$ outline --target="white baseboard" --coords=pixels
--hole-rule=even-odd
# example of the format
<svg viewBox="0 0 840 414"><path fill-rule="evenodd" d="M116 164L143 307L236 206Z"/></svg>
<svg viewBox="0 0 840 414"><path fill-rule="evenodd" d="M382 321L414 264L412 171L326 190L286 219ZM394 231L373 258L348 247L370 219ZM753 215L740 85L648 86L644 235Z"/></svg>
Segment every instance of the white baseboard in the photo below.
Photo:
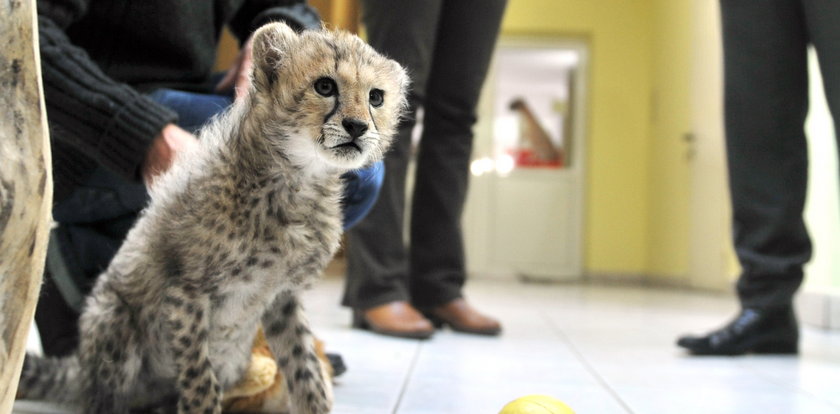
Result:
<svg viewBox="0 0 840 414"><path fill-rule="evenodd" d="M806 290L797 297L796 307L799 318L806 325L829 330L840 330L840 291L836 290Z"/></svg>

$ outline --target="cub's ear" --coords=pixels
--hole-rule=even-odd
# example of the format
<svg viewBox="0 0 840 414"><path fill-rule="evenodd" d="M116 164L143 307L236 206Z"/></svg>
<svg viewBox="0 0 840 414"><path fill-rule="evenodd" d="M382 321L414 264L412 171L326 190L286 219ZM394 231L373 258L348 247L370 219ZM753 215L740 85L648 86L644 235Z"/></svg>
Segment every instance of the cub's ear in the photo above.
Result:
<svg viewBox="0 0 840 414"><path fill-rule="evenodd" d="M253 35L252 47L254 70L254 80L257 87L266 89L271 87L277 78L277 71L281 65L285 55L291 48L298 36L293 29L283 23L276 22L267 24L259 28Z"/></svg>

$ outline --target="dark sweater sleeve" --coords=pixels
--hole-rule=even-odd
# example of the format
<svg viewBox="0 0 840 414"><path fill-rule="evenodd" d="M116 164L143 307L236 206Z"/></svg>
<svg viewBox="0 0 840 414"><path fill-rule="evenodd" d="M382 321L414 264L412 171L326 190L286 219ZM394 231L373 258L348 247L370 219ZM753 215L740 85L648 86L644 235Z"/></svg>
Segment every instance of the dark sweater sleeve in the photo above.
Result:
<svg viewBox="0 0 840 414"><path fill-rule="evenodd" d="M39 40L45 98L52 139L72 148L103 166L129 179L139 180L139 169L154 138L166 124L177 120L177 114L154 102L127 85L109 78L89 57L86 52L71 43L64 30L83 10L84 1L65 2L74 7L63 5L59 2L39 1ZM73 162L64 156L62 162Z"/></svg>
<svg viewBox="0 0 840 414"><path fill-rule="evenodd" d="M229 24L231 30L242 43L257 29L264 24L274 21L280 21L284 22L297 31L321 27L321 20L317 11L302 0L246 0L243 5L237 12Z"/></svg>

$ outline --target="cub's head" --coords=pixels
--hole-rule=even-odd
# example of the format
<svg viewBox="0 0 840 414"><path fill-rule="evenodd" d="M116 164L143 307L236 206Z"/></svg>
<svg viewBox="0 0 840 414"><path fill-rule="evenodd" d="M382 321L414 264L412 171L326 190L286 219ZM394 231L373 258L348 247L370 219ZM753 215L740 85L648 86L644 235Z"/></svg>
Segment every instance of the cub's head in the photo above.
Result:
<svg viewBox="0 0 840 414"><path fill-rule="evenodd" d="M273 145L295 164L310 171L333 171L359 168L381 158L390 144L404 107L408 76L399 64L379 54L357 37L347 33L322 30L297 33L283 23L272 23L260 28L253 36L253 55L254 67L251 94L252 108L264 126L263 131Z"/></svg>

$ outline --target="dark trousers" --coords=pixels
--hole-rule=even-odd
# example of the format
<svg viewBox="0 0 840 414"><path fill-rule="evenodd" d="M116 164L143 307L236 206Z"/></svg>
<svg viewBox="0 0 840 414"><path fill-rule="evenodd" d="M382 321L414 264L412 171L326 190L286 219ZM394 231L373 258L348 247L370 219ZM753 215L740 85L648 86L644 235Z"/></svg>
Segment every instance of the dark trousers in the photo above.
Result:
<svg viewBox="0 0 840 414"><path fill-rule="evenodd" d="M476 106L494 47L506 0L435 0L421 1L365 0L363 4L363 16L372 46L407 67L412 80L409 115L401 125L393 147L385 157L386 174L380 197L367 217L348 233L347 253L348 271L343 305L364 309L395 300L409 300L419 307L435 306L460 297L465 278L465 261L460 221L467 188ZM413 156L411 135L418 106L423 106L423 132L416 154L416 171L411 199L408 246L404 243L403 226L406 208L405 191L409 159Z"/></svg>
<svg viewBox="0 0 840 414"><path fill-rule="evenodd" d="M812 44L817 52L831 114L836 121L840 110L840 3L834 0L721 0L725 74L725 126L733 215L734 245L743 270L737 284L737 291L743 307L764 308L790 304L803 278L803 265L811 258L811 243L803 218L808 169L807 147L804 126L808 108L807 45Z"/></svg>

